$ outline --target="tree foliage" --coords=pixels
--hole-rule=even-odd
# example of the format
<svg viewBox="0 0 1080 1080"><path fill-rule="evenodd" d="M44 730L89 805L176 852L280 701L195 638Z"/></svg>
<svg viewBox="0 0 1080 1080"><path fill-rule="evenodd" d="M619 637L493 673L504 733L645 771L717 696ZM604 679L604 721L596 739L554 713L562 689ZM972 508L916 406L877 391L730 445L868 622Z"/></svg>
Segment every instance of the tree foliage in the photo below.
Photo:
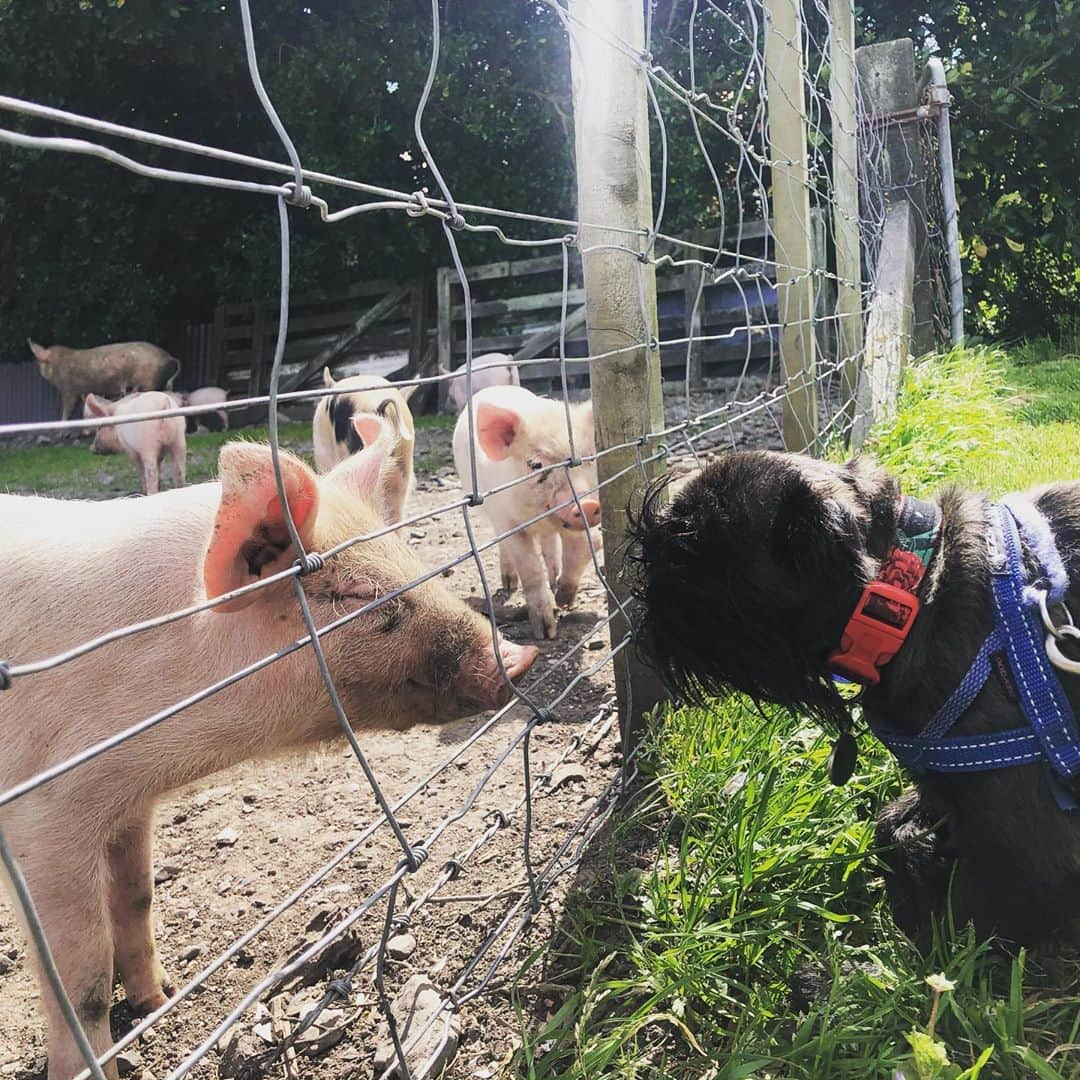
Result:
<svg viewBox="0 0 1080 1080"><path fill-rule="evenodd" d="M278 255L274 199L142 179L99 160L0 146L0 360L23 359L26 335L76 344L145 337L179 351L185 323L208 320L216 304L276 295ZM936 48L949 64L957 102L954 126L969 295L983 326L1015 332L1047 331L1069 315L1077 300L1076 57L1080 0L1028 0L1020 7L924 0L913 6L870 0L858 15L865 40L911 34L925 51ZM246 70L237 0L0 0L0 92L112 121L280 161L285 155L258 104ZM540 0L441 0L443 36L439 70L423 129L455 195L466 201L572 218L574 202L568 44L555 10ZM308 167L404 191L435 190L412 131L413 112L427 73L431 36L429 0L258 0L254 14L260 66L271 95ZM299 294L340 294L354 281L415 275L449 259L437 224L386 212L361 215L331 226L294 211L294 290ZM722 126L700 125L718 187L683 107L660 91L670 149L665 224L668 230L713 229L742 202L747 216L760 216L766 178L744 168ZM757 84L738 85L748 63L743 4L697 4L694 63L697 83L747 131L754 130ZM0 123L28 132L89 138L156 165L265 180L254 171L4 113ZM692 0L658 0L652 14L654 57L685 83L689 82L688 24ZM494 237L467 233L459 236L467 263L506 255ZM366 198L337 188L322 188L333 209ZM551 235L552 229L513 221L515 237ZM654 137L653 166L658 188L662 155Z"/></svg>

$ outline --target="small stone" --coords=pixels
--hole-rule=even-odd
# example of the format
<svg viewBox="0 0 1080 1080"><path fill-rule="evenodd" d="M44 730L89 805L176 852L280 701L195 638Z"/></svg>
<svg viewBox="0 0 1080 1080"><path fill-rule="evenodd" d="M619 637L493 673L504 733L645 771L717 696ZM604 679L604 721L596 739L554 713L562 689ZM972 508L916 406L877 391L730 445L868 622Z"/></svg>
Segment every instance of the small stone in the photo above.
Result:
<svg viewBox="0 0 1080 1080"><path fill-rule="evenodd" d="M143 1061L140 1054L130 1047L116 1055L115 1060L119 1076L127 1076L142 1068Z"/></svg>
<svg viewBox="0 0 1080 1080"><path fill-rule="evenodd" d="M408 1048L405 1055L408 1069L414 1077L439 1075L455 1055L460 1037L460 1018L454 1013L442 1009L442 998L426 974L416 974L409 979L390 1005L401 1043ZM387 1022L383 1020L376 1035L375 1069L377 1076L392 1067L397 1075L397 1055Z"/></svg>
<svg viewBox="0 0 1080 1080"><path fill-rule="evenodd" d="M200 807L204 807L211 802L224 797L230 794L232 790L231 786L222 786L199 793L194 800L196 806Z"/></svg>
<svg viewBox="0 0 1080 1080"><path fill-rule="evenodd" d="M272 1025L268 1022L262 1024L258 1024L253 1027L253 1033L264 1042L270 1045L274 1044L275 1040L272 1031Z"/></svg>
<svg viewBox="0 0 1080 1080"><path fill-rule="evenodd" d="M183 963L188 963L198 958L204 950L204 946L197 944L191 944L182 950L178 955L178 959Z"/></svg>
<svg viewBox="0 0 1080 1080"><path fill-rule="evenodd" d="M14 1061L0 1066L0 1075L5 1076L12 1076L20 1070L20 1062Z"/></svg>
<svg viewBox="0 0 1080 1080"><path fill-rule="evenodd" d="M242 797L243 802L246 804L253 804L257 801L257 797L254 793L245 793Z"/></svg>
<svg viewBox="0 0 1080 1080"><path fill-rule="evenodd" d="M14 962L5 956L0 956L0 975L6 975L10 973L14 966Z"/></svg>
<svg viewBox="0 0 1080 1080"><path fill-rule="evenodd" d="M410 540L420 540L426 538L427 534L426 530L415 529L411 529L408 535Z"/></svg>
<svg viewBox="0 0 1080 1080"><path fill-rule="evenodd" d="M587 649L591 651L598 651L606 647L607 643L601 639L592 639L587 644Z"/></svg>
<svg viewBox="0 0 1080 1080"><path fill-rule="evenodd" d="M154 876L154 884L163 884L173 879L179 875L182 868L174 864L163 864L157 871Z"/></svg>
<svg viewBox="0 0 1080 1080"><path fill-rule="evenodd" d="M255 807L251 805L245 805L241 807L241 812L244 814L249 814L255 812Z"/></svg>
<svg viewBox="0 0 1080 1080"><path fill-rule="evenodd" d="M393 960L405 960L415 951L417 944L415 937L407 932L391 937L387 943L387 955Z"/></svg>
<svg viewBox="0 0 1080 1080"><path fill-rule="evenodd" d="M181 811L174 814L172 818L172 824L177 825L184 823L188 820L188 813Z"/></svg>
<svg viewBox="0 0 1080 1080"><path fill-rule="evenodd" d="M553 769L549 786L549 792L554 792L567 783L585 780L587 775L585 769L579 765L565 763Z"/></svg>
<svg viewBox="0 0 1080 1080"><path fill-rule="evenodd" d="M229 847L234 846L239 838L237 830L229 826L221 831L215 838L215 842L218 847Z"/></svg>

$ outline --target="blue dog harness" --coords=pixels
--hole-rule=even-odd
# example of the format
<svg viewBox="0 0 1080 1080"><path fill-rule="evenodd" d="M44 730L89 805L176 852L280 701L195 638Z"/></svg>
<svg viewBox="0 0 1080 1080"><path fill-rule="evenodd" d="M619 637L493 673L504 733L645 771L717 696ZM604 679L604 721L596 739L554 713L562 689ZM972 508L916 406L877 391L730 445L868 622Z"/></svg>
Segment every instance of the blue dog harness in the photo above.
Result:
<svg viewBox="0 0 1080 1080"><path fill-rule="evenodd" d="M1069 586L1068 575L1045 518L1026 500L1012 495L991 508L989 541L995 624L963 680L917 736L908 736L880 726L871 728L902 764L916 772L968 772L992 770L1046 760L1052 769L1051 786L1063 809L1076 809L1077 803L1061 784L1070 785L1080 776L1080 737L1071 707L1044 647L1046 609L1062 602ZM947 734L975 700L996 668L1027 721L1026 725L1008 730L967 736L951 736ZM1035 581L1027 582L1021 532L1042 571Z"/></svg>

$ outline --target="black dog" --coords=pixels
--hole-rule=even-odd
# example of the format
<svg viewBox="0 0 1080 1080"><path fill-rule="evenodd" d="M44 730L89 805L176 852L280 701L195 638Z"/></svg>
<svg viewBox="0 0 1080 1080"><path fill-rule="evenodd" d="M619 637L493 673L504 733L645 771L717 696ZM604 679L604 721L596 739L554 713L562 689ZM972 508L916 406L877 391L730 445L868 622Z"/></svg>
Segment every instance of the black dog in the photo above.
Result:
<svg viewBox="0 0 1080 1080"><path fill-rule="evenodd" d="M703 470L665 508L661 483L649 490L639 513L632 513L628 564L636 597L643 603L638 644L676 693L693 702L731 689L805 713L847 731L849 709L831 677L854 610L865 601L864 590L895 554L901 515L900 487L883 470L864 460L834 466L796 455L740 451L723 456ZM1063 786L1051 780L1047 761L986 771L916 773L917 789L884 809L878 817L878 843L890 846L888 887L895 920L906 932L922 936L945 910L950 880L953 915L1018 943L1031 942L1080 910L1080 809L1062 809ZM865 688L860 702L871 729L916 736L958 687L995 624L989 504L981 497L950 488L922 509L939 520L925 574L912 592L922 604L905 643ZM1061 557L1065 605L1080 616L1080 482L1048 486L1028 496L1048 523ZM967 737L1016 729L1025 723L1008 667L1001 664L949 733ZM1059 676L1075 715L1080 713L1080 675ZM1040 565L1027 544L1021 549L1027 571L1037 577ZM1080 794L1080 784L1065 785L1064 799Z"/></svg>

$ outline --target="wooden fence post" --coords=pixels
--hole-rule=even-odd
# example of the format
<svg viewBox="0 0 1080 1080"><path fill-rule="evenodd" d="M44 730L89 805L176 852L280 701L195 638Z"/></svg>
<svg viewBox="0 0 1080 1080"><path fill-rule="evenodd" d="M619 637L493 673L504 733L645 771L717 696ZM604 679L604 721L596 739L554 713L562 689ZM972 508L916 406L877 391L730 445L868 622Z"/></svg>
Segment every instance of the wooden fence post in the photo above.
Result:
<svg viewBox="0 0 1080 1080"><path fill-rule="evenodd" d="M811 228L807 160L806 120L800 0L764 0L767 119L772 187L771 193L778 310L781 333L780 353L787 390L784 401L783 432L785 447L793 451L815 450L818 433Z"/></svg>
<svg viewBox="0 0 1080 1080"><path fill-rule="evenodd" d="M654 265L639 259L652 224L647 73L637 55L645 49L642 0L570 0L571 56L579 218L584 222L601 222L612 228L582 225L579 235L582 251L589 351L593 357L639 342L639 347L589 362L598 451L635 440L662 427L663 411ZM646 478L659 473L659 461L637 468L641 448L633 445L598 459L606 578L620 602L629 599L620 571L628 501L637 494ZM632 740L641 728L643 714L664 698L659 677L637 660L631 645L615 656L614 671L624 737ZM622 640L629 629L616 601L610 599L612 643ZM638 235L625 233L625 229L642 230Z"/></svg>
<svg viewBox="0 0 1080 1080"><path fill-rule="evenodd" d="M452 288L457 279L455 267L439 267L436 276L437 319L437 362L440 370L453 370L453 301ZM438 384L438 412L446 412L448 407L448 383L442 380Z"/></svg>
<svg viewBox="0 0 1080 1080"><path fill-rule="evenodd" d="M913 354L917 356L932 350L935 344L933 323L925 190L925 175L918 121L915 115L918 100L913 42L909 39L900 39L858 48L855 55L866 120L884 123L885 161L884 194L886 205L905 200L913 211L915 269L913 290L914 326L911 339Z"/></svg>
<svg viewBox="0 0 1080 1080"><path fill-rule="evenodd" d="M705 267L691 263L683 267L685 318L686 335L690 340L687 345L688 364L686 374L691 390L700 389L703 384L703 363L701 351L701 343L695 340L702 334L704 300L703 289L705 282Z"/></svg>
<svg viewBox="0 0 1080 1080"><path fill-rule="evenodd" d="M842 362L842 394L848 419L853 420L859 367L863 346L861 247L858 184L858 122L856 104L854 26L854 0L830 0L829 62L830 66L829 101L831 124L833 175L833 230L837 279L836 334L838 357Z"/></svg>

